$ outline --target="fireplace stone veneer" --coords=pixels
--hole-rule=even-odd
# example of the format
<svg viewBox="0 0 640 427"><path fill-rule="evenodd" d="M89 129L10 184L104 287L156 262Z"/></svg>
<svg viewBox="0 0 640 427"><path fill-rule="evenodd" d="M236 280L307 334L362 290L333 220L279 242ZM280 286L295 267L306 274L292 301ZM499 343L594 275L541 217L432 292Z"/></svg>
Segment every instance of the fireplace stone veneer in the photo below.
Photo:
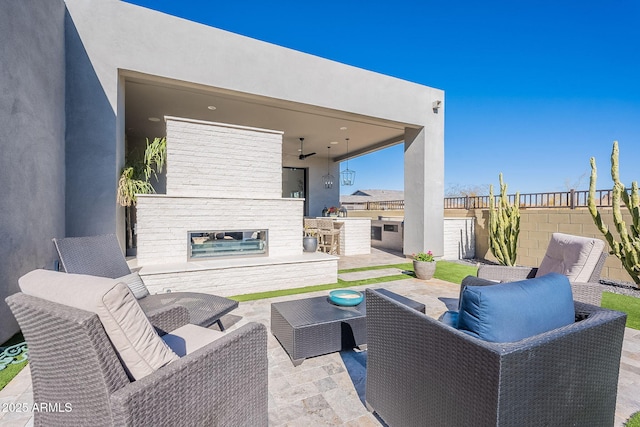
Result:
<svg viewBox="0 0 640 427"><path fill-rule="evenodd" d="M137 265L146 284L152 292L177 291L196 291L227 295L337 282L337 258L324 254L304 254L302 245L303 217L303 199L282 198L282 132L170 117L166 117L167 127L167 159L166 194L139 195L137 203ZM220 257L216 259L190 259L187 238L188 232L208 230L268 230L268 252L261 256L246 256Z"/></svg>

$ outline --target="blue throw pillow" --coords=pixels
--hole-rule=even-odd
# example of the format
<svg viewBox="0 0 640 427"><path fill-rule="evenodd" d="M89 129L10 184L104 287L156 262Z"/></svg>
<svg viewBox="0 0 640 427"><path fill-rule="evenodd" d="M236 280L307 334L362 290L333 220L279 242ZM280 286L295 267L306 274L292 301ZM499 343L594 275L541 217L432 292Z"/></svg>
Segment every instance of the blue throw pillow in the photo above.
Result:
<svg viewBox="0 0 640 427"><path fill-rule="evenodd" d="M509 342L516 341L570 324L576 321L571 287L567 277L556 273L551 273L537 278L486 286L467 286L462 294L458 319L458 329L478 338L492 342Z"/></svg>

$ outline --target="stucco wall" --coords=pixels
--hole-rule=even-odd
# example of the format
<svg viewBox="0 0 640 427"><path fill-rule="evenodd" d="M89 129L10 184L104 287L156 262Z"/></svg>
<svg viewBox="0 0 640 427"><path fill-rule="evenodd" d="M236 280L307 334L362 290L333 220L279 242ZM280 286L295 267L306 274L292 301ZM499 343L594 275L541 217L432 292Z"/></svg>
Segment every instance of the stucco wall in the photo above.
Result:
<svg viewBox="0 0 640 427"><path fill-rule="evenodd" d="M402 252L403 248L403 240L404 230L402 218L391 221L385 220L371 220L371 227L378 227L380 230L380 234L381 240L373 239L370 240L371 246L379 248L384 248ZM384 225L390 225L395 227L395 231L384 231ZM373 229L371 234L373 235Z"/></svg>
<svg viewBox="0 0 640 427"><path fill-rule="evenodd" d="M66 84L66 98L65 102L66 116L66 188L65 194L66 216L66 233L68 237L115 233L118 220L123 221L124 209L119 207L116 201L116 188L121 169L124 163L124 132L118 130L116 114L119 83L117 69L109 70L94 62L87 51L87 43L80 35L75 23L67 13L65 26ZM99 75L105 73L112 86L114 104L109 101L104 83ZM121 237L124 237L124 223L122 222Z"/></svg>
<svg viewBox="0 0 640 427"><path fill-rule="evenodd" d="M518 244L517 264L528 266L538 266L543 258L550 239L553 232L559 232L587 237L596 238L606 241L604 237L596 227L586 207L573 210L567 209L521 209L521 215L520 232ZM495 261L495 257L490 253L487 227L488 223L488 210L473 210L468 212L476 218L476 256L484 259ZM632 280L622 267L620 261L614 256L610 254L602 272L602 278L632 282ZM600 209L604 221L611 229L615 230L612 220L611 208ZM631 218L627 215L623 215L626 222L630 223ZM455 210L459 215L465 211ZM607 245L607 250L611 249Z"/></svg>
<svg viewBox="0 0 640 427"><path fill-rule="evenodd" d="M65 9L62 1L54 0L42 1L25 0L3 2L0 17L0 126L0 184L0 289L0 344L17 332L18 326L3 299L18 290L17 278L36 268L51 267L56 254L50 238L64 236L64 178L65 95L64 26Z"/></svg>
<svg viewBox="0 0 640 427"><path fill-rule="evenodd" d="M444 141L444 113L431 111L427 115L432 118L427 126L418 131L413 129L405 128L405 163L404 168L405 216L404 255L420 252L430 247L435 257L442 257L444 253L444 223L443 219L444 201L444 143L440 144L439 141Z"/></svg>
<svg viewBox="0 0 640 427"><path fill-rule="evenodd" d="M115 189L118 174L123 162L122 92L119 70L126 70L219 88L260 97L266 97L405 123L419 132L404 160L420 157L419 162L409 165L405 160L405 172L415 166L420 168L411 184L429 188L426 193L404 185L409 198L416 201L407 208L412 214L407 227L415 230L415 245L422 247L426 243L442 251L441 230L425 229L425 222L442 222L443 173L444 127L443 108L437 115L433 112L432 101L444 99L444 91L368 71L198 24L116 0L66 0L73 29L83 42L72 44L80 65L72 64L78 72L84 70L86 75L76 75L78 82L72 86L74 98L69 111L73 124L69 150L72 182L67 189L68 233L75 234L98 229L123 230L122 211L115 203ZM80 186L95 182L93 194ZM311 206L310 215L317 213L317 206ZM316 177L310 176L310 182L317 182ZM426 207L430 211L425 215L421 214Z"/></svg>

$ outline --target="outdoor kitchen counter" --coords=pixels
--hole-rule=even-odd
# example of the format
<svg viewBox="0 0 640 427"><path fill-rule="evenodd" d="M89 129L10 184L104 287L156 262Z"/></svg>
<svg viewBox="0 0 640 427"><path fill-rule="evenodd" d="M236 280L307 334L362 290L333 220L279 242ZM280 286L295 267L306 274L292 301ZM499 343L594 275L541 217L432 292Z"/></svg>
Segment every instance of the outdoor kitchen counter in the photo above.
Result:
<svg viewBox="0 0 640 427"><path fill-rule="evenodd" d="M318 217L318 219L329 219L343 224L340 228L340 244L339 255L344 255L348 256L353 255L370 254L371 246L371 220L368 218L331 217L330 217Z"/></svg>

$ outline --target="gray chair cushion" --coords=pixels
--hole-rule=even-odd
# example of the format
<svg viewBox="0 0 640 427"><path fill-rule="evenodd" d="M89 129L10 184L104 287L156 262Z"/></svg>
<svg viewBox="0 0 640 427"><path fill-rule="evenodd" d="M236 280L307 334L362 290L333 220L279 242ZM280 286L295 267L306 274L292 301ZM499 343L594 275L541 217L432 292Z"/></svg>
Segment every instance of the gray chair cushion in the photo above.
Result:
<svg viewBox="0 0 640 427"><path fill-rule="evenodd" d="M162 340L180 357L190 354L197 350L226 335L222 332L191 324L187 324L162 336Z"/></svg>
<svg viewBox="0 0 640 427"><path fill-rule="evenodd" d="M34 270L19 279L19 285L23 293L57 303L69 306L97 314L110 340L122 361L124 366L131 378L138 380L167 364L179 358L161 339L126 285L117 280L93 276L63 273L44 270Z"/></svg>
<svg viewBox="0 0 640 427"><path fill-rule="evenodd" d="M560 233L553 233L545 255L536 273L536 277L540 277L552 272L562 274L568 277L569 281L574 282L588 282L596 266L605 247L605 242L598 239L588 238Z"/></svg>

